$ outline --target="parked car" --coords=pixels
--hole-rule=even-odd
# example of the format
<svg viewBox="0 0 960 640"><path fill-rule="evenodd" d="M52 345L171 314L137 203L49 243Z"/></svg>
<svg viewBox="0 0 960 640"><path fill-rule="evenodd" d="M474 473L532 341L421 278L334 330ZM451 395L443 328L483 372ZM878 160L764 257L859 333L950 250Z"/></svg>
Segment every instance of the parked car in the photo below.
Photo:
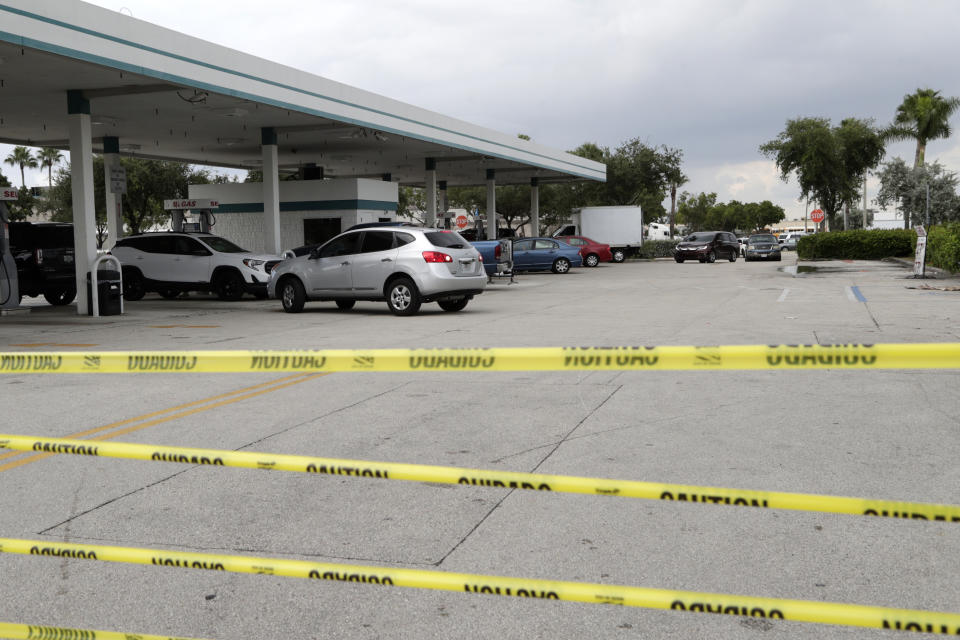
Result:
<svg viewBox="0 0 960 640"><path fill-rule="evenodd" d="M701 262L714 262L720 257L725 257L731 262L735 262L739 253L739 243L734 233L710 231L708 232L696 232L687 236L677 245L674 255L676 262L681 263L688 259L697 259Z"/></svg>
<svg viewBox="0 0 960 640"><path fill-rule="evenodd" d="M739 250L739 254L741 257L745 255L746 248L749 240L749 236L738 236Z"/></svg>
<svg viewBox="0 0 960 640"><path fill-rule="evenodd" d="M251 253L222 237L207 233L177 232L153 232L120 238L110 251L121 261L125 300L140 300L148 291L155 291L165 298L174 298L186 291L214 291L222 300L239 300L245 292L266 299L270 270L283 260L282 256Z"/></svg>
<svg viewBox="0 0 960 640"><path fill-rule="evenodd" d="M351 309L358 300L385 301L393 315L415 315L424 302L437 302L443 310L453 312L463 310L474 296L482 293L487 279L478 251L456 232L418 227L371 227L342 233L305 255L286 260L273 269L268 288L269 297L281 300L284 311L291 313L300 312L307 301L334 301L341 310Z"/></svg>
<svg viewBox="0 0 960 640"><path fill-rule="evenodd" d="M486 272L489 278L496 276L512 276L513 270L512 250L514 242L509 238L502 238L497 240L481 241L472 241L471 245L478 250Z"/></svg>
<svg viewBox="0 0 960 640"><path fill-rule="evenodd" d="M579 252L583 261L583 265L587 267L595 267L601 262L613 262L613 254L609 244L597 242L585 236L555 236L555 238L575 247L579 247Z"/></svg>
<svg viewBox="0 0 960 640"><path fill-rule="evenodd" d="M42 295L52 305L66 305L73 301L76 295L76 271L75 266L73 225L66 223L40 223L14 222L9 224L9 234L10 248L17 267L18 286L20 295L30 297Z"/></svg>
<svg viewBox="0 0 960 640"><path fill-rule="evenodd" d="M782 250L796 250L796 246L799 238L807 234L800 232L789 232L785 234L781 234L778 240Z"/></svg>
<svg viewBox="0 0 960 640"><path fill-rule="evenodd" d="M754 234L749 237L745 255L745 261L762 260L770 260L781 261L781 250L776 237L772 234Z"/></svg>
<svg viewBox="0 0 960 640"><path fill-rule="evenodd" d="M556 273L568 273L571 267L577 267L582 266L583 262L579 249L555 238L540 237L515 239L512 247L513 271L527 271L550 270Z"/></svg>

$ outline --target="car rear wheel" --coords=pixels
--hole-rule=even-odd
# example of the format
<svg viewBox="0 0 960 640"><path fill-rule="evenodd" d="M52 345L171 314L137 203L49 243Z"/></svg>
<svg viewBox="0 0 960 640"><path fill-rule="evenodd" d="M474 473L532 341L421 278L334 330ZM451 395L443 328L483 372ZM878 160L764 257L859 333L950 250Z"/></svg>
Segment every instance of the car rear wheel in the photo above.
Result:
<svg viewBox="0 0 960 640"><path fill-rule="evenodd" d="M337 299L336 302L336 306L341 310L348 310L352 309L355 305L356 300L350 299Z"/></svg>
<svg viewBox="0 0 960 640"><path fill-rule="evenodd" d="M623 249L612 249L612 261L615 263L620 263L624 262L625 258L625 253Z"/></svg>
<svg viewBox="0 0 960 640"><path fill-rule="evenodd" d="M594 267L598 266L599 262L599 257L595 254L589 254L584 261L585 266L590 267Z"/></svg>
<svg viewBox="0 0 960 640"><path fill-rule="evenodd" d="M684 262L684 258L679 256L675 256L675 261L678 263L682 263Z"/></svg>
<svg viewBox="0 0 960 640"><path fill-rule="evenodd" d="M438 301L438 305L445 311L450 312L455 312L463 310L467 305L470 300L466 297L449 300L442 300Z"/></svg>
<svg viewBox="0 0 960 640"><path fill-rule="evenodd" d="M729 261L732 262L736 262L738 255L738 251L732 251L730 252Z"/></svg>
<svg viewBox="0 0 960 640"><path fill-rule="evenodd" d="M72 287L52 287L46 290L45 290L43 294L48 303L55 306L63 306L68 304L73 301L76 295L76 290Z"/></svg>
<svg viewBox="0 0 960 640"><path fill-rule="evenodd" d="M214 286L215 291L218 297L223 300L230 301L240 300L243 294L243 278L239 273L231 271L227 271L218 276Z"/></svg>
<svg viewBox="0 0 960 640"><path fill-rule="evenodd" d="M413 315L417 313L421 305L420 295L414 283L409 278L400 278L390 283L387 292L387 301L388 307L394 315L403 316Z"/></svg>
<svg viewBox="0 0 960 640"><path fill-rule="evenodd" d="M560 274L567 273L570 269L570 262L568 259L560 257L555 260L552 266L552 272Z"/></svg>
<svg viewBox="0 0 960 640"><path fill-rule="evenodd" d="M279 288L279 295L284 311L288 313L297 313L303 310L306 298L304 288L298 279L290 277L280 283Z"/></svg>
<svg viewBox="0 0 960 640"><path fill-rule="evenodd" d="M710 263L715 263L717 256L715 251L711 251L709 255L707 257L707 261Z"/></svg>
<svg viewBox="0 0 960 640"><path fill-rule="evenodd" d="M131 269L123 272L122 278L123 280L123 298L128 301L137 301L143 298L146 292L142 274L137 270Z"/></svg>

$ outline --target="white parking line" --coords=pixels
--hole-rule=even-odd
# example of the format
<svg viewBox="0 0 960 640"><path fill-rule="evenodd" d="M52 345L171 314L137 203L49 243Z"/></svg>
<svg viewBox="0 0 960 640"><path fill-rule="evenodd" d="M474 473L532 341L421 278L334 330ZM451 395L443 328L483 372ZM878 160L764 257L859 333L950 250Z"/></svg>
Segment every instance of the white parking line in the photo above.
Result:
<svg viewBox="0 0 960 640"><path fill-rule="evenodd" d="M855 295L852 287L846 287L845 289L848 299L852 302L857 302L857 299Z"/></svg>
<svg viewBox="0 0 960 640"><path fill-rule="evenodd" d="M778 302L783 302L786 298L790 291L790 289L789 288L785 288L782 292L777 301Z"/></svg>

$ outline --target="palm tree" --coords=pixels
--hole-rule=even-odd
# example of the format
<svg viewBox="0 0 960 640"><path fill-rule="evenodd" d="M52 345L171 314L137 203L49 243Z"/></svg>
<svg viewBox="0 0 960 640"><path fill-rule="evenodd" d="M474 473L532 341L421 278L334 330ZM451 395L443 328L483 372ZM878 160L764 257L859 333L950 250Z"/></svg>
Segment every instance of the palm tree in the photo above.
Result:
<svg viewBox="0 0 960 640"><path fill-rule="evenodd" d="M960 106L960 98L955 97L947 98L941 97L939 92L931 89L918 89L914 94L906 95L902 103L898 108L893 124L884 131L884 138L890 140L916 140L916 148L914 168L923 167L926 147L929 141L949 137L952 132L948 121L950 117Z"/></svg>
<svg viewBox="0 0 960 640"><path fill-rule="evenodd" d="M48 172L48 185L52 190L52 167L63 160L63 155L58 149L51 147L43 147L38 153L37 158L36 158L41 168L47 168Z"/></svg>
<svg viewBox="0 0 960 640"><path fill-rule="evenodd" d="M21 174L22 187L25 189L25 176L24 172L25 168L37 168L38 164L37 160L32 154L29 148L22 146L16 146L13 150L6 158L4 162L12 166L19 166Z"/></svg>

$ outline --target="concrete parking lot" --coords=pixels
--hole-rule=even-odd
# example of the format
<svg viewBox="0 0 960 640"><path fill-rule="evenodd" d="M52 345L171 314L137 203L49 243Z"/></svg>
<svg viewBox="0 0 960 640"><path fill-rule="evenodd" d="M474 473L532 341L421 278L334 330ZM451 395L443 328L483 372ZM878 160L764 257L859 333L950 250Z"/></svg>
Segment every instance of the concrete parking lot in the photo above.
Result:
<svg viewBox="0 0 960 640"><path fill-rule="evenodd" d="M819 371L806 371L56 375L2 375L3 432L51 437L101 437L127 442L295 454L954 504L960 482L956 371ZM0 452L0 537L261 556L957 612L959 538L955 524L367 479ZM383 303L361 303L346 313L329 303L308 304L303 314L284 314L277 301L224 302L203 296L168 301L154 296L127 305L126 315L92 319L46 305L0 319L0 351L676 345L959 342L960 292L946 290L955 280L914 281L903 264L881 262L797 262L793 253L780 263L715 263L631 262L494 283L461 313L445 313L431 303L415 318L394 318ZM219 639L422 638L884 638L901 634L891 631L321 581L0 554L0 599L4 621Z"/></svg>

